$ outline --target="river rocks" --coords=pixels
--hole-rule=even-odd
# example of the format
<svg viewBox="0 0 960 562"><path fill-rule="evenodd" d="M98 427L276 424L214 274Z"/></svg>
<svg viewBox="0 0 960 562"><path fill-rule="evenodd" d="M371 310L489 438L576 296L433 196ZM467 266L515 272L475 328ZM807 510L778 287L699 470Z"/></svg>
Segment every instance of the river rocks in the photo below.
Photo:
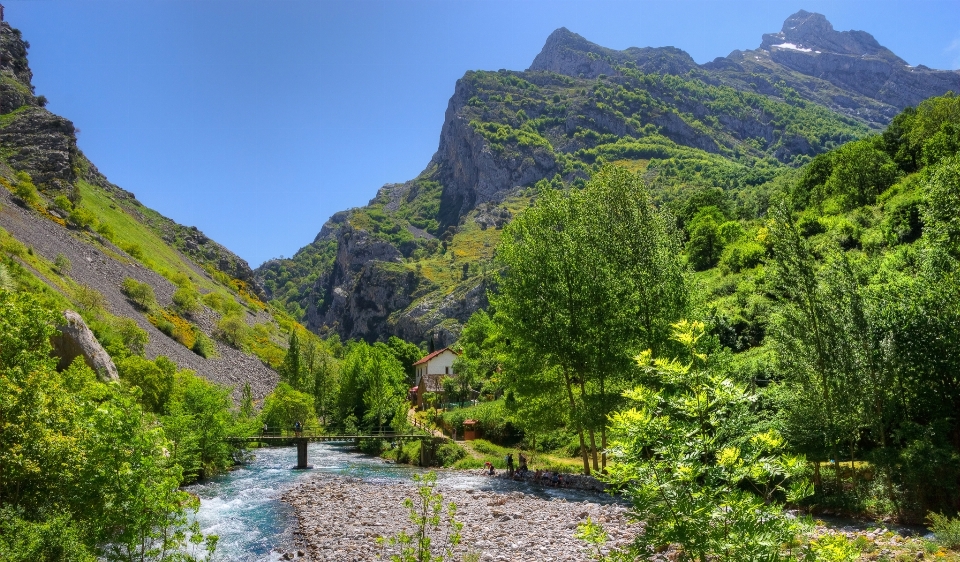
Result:
<svg viewBox="0 0 960 562"><path fill-rule="evenodd" d="M482 561L510 560L563 561L585 561L591 559L585 544L574 537L576 527L588 517L603 524L610 536L610 546L623 546L632 541L639 527L628 522L626 509L623 505L545 499L518 491L506 493L460 489L444 486L442 477L436 489L443 495L445 504L452 501L456 504L456 519L464 523L460 552L478 552ZM405 498L413 497L417 491L412 483L373 482L318 473L285 494L282 500L294 506L299 524L300 539L306 546L307 559L319 561L355 562L377 560L378 554L387 560L395 551L377 546L377 537L393 537L402 530L412 531L408 510L402 504Z"/></svg>
<svg viewBox="0 0 960 562"><path fill-rule="evenodd" d="M51 343L54 349L54 354L60 358L58 365L58 370L65 370L78 357L82 357L85 363L96 372L99 379L104 382L118 381L118 373L115 365L109 355L103 348L79 314L71 310L66 310L64 314L67 323L59 327L59 333L51 337Z"/></svg>

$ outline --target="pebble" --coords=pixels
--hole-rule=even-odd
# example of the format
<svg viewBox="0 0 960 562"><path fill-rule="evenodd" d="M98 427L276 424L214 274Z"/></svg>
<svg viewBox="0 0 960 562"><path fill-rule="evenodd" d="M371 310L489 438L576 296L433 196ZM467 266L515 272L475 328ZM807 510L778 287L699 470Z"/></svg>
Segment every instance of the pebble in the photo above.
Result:
<svg viewBox="0 0 960 562"><path fill-rule="evenodd" d="M485 560L539 559L560 562L576 562L592 560L585 544L574 537L577 524L589 517L594 521L605 520L604 525L611 537L611 545L627 545L640 529L626 520L627 509L624 505L546 500L529 494L493 492L447 488L440 483L435 490L443 495L445 505L451 501L456 504L456 519L464 524L458 553L476 552ZM306 560L348 562L366 562L381 559L388 560L397 550L376 545L376 537L393 537L402 530L413 531L408 510L402 505L404 499L415 495L417 489L411 482L371 482L358 479L318 473L295 486L283 496L283 500L294 507L299 526L299 536ZM444 527L435 542L445 540L446 534Z"/></svg>

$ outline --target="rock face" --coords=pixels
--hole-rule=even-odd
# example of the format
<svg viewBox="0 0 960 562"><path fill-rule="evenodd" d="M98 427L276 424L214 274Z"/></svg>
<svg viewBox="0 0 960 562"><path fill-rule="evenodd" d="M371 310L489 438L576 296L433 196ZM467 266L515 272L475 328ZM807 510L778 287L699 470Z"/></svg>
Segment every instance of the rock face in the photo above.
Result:
<svg viewBox="0 0 960 562"><path fill-rule="evenodd" d="M823 15L801 10L786 20L780 33L763 35L760 49L769 52L771 60L805 75L817 77L846 90L860 94L900 109L917 104L924 99L950 91L960 91L960 72L934 70L924 67L911 67L902 59L878 43L872 35L863 31L836 32Z"/></svg>
<svg viewBox="0 0 960 562"><path fill-rule="evenodd" d="M654 146L628 147L633 142L653 138L736 160L746 157L773 158L790 165L880 128L906 107L952 90L960 93L960 72L911 67L865 31L836 31L823 15L801 11L787 18L780 32L763 35L759 49L734 52L702 66L676 47L612 49L599 46L563 27L553 32L527 71L468 72L458 81L447 107L436 153L416 180L384 186L366 208L340 212L328 221L312 244L313 257L291 259L292 268L275 260L258 268L257 279L269 273L275 289L294 284L282 297L297 304L311 330L374 340L396 335L415 342L431 338L447 345L457 338L459 329L474 311L487 306L486 281L467 277L471 264L452 288L449 277L435 283L413 266L416 252L437 255L423 240L443 244L443 257L451 237L473 226L501 229L510 218L507 201L542 180L570 185L585 179L599 155L582 156L603 143L621 144L603 158L641 163L671 157ZM352 221L359 214L373 208L412 234L414 239L390 242L366 220ZM793 113L815 109L817 128L826 120L832 122L818 133L788 124ZM409 202L420 201L432 214L413 227ZM478 255L475 247L444 264L447 271ZM438 185L439 192L418 191L425 181ZM677 80L660 80L663 75L678 76ZM730 103L730 89L738 101ZM618 89L631 95L613 95Z"/></svg>
<svg viewBox="0 0 960 562"><path fill-rule="evenodd" d="M79 314L71 310L67 310L64 314L66 323L58 328L60 332L50 338L54 349L54 355L59 356L58 370L65 370L78 357L82 357L85 363L97 373L98 379L104 382L118 381L118 373L115 365L109 355L103 348Z"/></svg>
<svg viewBox="0 0 960 562"><path fill-rule="evenodd" d="M541 147L534 147L525 154L499 155L490 149L489 143L469 125L470 120L463 112L473 94L472 90L464 80L459 80L447 107L438 150L428 168L436 167L435 177L444 187L441 198L438 218L442 228L457 224L462 216L483 203L500 201L511 188L526 185L552 175L557 171L556 159L552 151Z"/></svg>

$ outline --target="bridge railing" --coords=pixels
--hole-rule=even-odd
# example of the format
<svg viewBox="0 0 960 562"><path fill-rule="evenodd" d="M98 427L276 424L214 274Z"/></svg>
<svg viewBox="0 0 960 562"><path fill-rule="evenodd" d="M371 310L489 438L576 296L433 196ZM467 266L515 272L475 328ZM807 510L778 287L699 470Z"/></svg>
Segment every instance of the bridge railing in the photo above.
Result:
<svg viewBox="0 0 960 562"><path fill-rule="evenodd" d="M305 427L299 433L292 429L284 428L261 430L254 434L240 439L247 440L255 440L259 438L274 439L286 439L305 438L310 439L335 438L376 439L389 439L401 437L409 438L415 435L408 433L386 432L358 433L330 433L317 428ZM427 437L431 436L428 432L422 437Z"/></svg>

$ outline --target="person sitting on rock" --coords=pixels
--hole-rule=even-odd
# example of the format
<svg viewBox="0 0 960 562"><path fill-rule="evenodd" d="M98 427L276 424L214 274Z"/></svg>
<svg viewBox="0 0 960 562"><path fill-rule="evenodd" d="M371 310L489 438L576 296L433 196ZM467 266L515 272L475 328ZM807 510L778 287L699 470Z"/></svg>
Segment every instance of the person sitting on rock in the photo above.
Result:
<svg viewBox="0 0 960 562"><path fill-rule="evenodd" d="M494 467L491 462L487 461L484 465L486 473L487 474L491 476L492 476L496 475Z"/></svg>

